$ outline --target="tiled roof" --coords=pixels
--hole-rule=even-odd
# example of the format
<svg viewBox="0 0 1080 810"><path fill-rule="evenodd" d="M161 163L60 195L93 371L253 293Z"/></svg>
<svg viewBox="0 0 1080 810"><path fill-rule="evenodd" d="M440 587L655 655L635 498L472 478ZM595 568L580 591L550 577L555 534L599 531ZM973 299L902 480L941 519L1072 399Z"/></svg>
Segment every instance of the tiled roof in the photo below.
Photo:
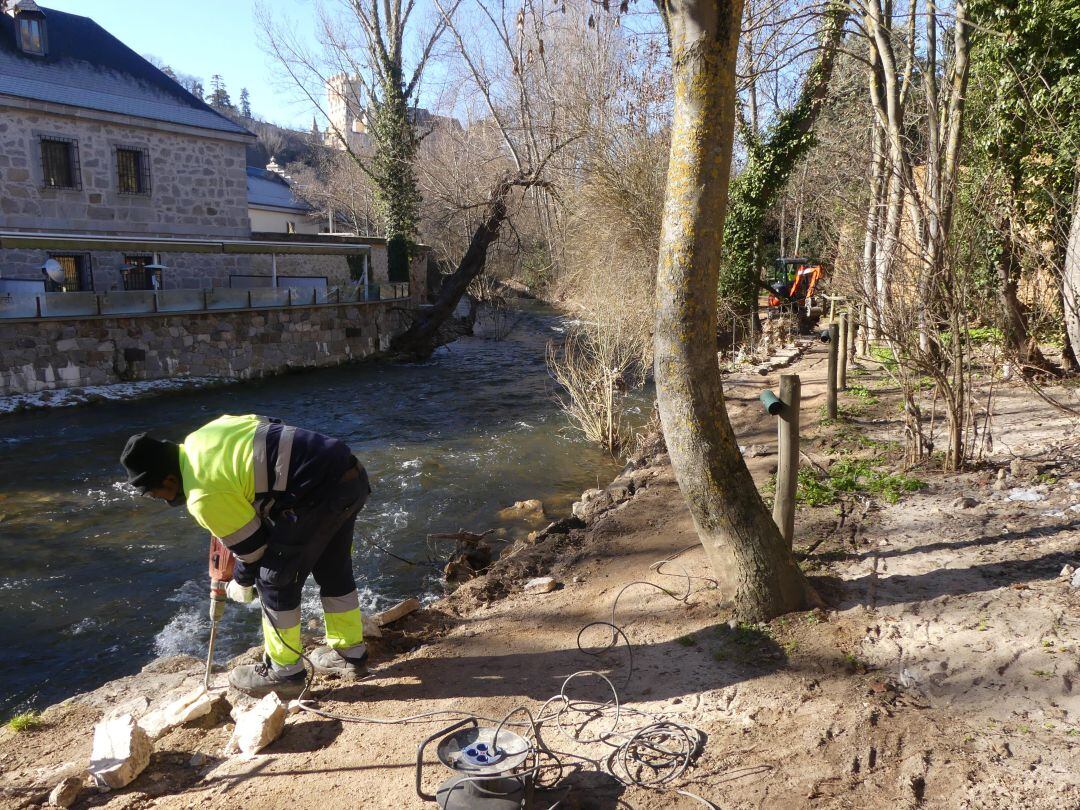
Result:
<svg viewBox="0 0 1080 810"><path fill-rule="evenodd" d="M275 173L255 167L247 166L247 196L249 205L271 207L291 210L305 214L313 211L310 205L296 197L287 181Z"/></svg>
<svg viewBox="0 0 1080 810"><path fill-rule="evenodd" d="M0 94L132 116L235 134L250 134L246 129L212 109L87 17L43 8L47 30L48 53L43 57L24 54L17 43L15 19L0 13Z"/></svg>

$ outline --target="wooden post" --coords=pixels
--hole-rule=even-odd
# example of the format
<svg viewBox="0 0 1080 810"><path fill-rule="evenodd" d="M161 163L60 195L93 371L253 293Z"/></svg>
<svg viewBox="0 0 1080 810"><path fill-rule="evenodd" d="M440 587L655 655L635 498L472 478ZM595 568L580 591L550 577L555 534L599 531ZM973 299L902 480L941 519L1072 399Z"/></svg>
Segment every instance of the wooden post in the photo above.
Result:
<svg viewBox="0 0 1080 810"><path fill-rule="evenodd" d="M854 306L850 306L848 310L848 329L849 333L848 350L848 355L849 363L853 363L856 356L856 336L858 332L858 319L857 315L858 307Z"/></svg>
<svg viewBox="0 0 1080 810"><path fill-rule="evenodd" d="M846 390L846 379L848 360L849 332L850 326L849 320L850 316L845 313L840 313L839 318L838 374L837 381L837 388L840 390Z"/></svg>
<svg viewBox="0 0 1080 810"><path fill-rule="evenodd" d="M835 322L829 325L828 331L829 337L828 350L827 395L827 418L834 421L837 417L837 373L839 341L839 333L838 326Z"/></svg>
<svg viewBox="0 0 1080 810"><path fill-rule="evenodd" d="M801 384L799 374L784 374L780 376L779 397L783 404L778 420L778 463L773 511L773 519L789 546L793 544L794 528L794 514L796 495L800 448L799 425L800 418Z"/></svg>

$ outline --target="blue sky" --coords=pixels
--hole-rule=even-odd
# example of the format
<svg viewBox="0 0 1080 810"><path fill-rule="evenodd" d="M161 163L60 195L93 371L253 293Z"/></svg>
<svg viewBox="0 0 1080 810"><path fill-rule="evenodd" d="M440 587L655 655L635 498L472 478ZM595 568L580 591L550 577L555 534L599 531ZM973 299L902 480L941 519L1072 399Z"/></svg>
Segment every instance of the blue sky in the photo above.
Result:
<svg viewBox="0 0 1080 810"><path fill-rule="evenodd" d="M42 6L90 17L138 53L158 56L178 72L201 77L209 90L210 75L221 73L234 102L238 102L242 86L249 89L253 111L258 116L274 122L309 129L313 111L310 104L299 100L286 81L280 77L272 59L261 50L253 0L184 0L180 2L164 2L160 0L42 0ZM310 0L264 0L264 5L272 12L280 9L296 21L314 7Z"/></svg>

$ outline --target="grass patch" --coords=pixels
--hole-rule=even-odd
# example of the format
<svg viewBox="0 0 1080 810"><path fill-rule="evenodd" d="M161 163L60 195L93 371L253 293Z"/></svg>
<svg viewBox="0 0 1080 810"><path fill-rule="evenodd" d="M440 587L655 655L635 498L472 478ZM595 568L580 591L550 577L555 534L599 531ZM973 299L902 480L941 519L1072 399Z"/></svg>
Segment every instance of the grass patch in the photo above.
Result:
<svg viewBox="0 0 1080 810"><path fill-rule="evenodd" d="M875 439L868 436L860 430L850 425L844 425L837 430L835 435L838 440L861 449L889 452L898 452L902 450L900 441Z"/></svg>
<svg viewBox="0 0 1080 810"><path fill-rule="evenodd" d="M848 458L842 458L833 463L825 475L820 474L815 468L807 467L800 468L798 475L797 502L812 506L823 506L835 503L842 493L862 493L880 497L889 503L896 504L905 493L917 491L926 486L925 482L908 475L890 473L878 470L868 461Z"/></svg>
<svg viewBox="0 0 1080 810"><path fill-rule="evenodd" d="M870 351L871 358L882 364L888 371L894 371L899 367L894 353L891 349L884 347L872 347Z"/></svg>
<svg viewBox="0 0 1080 810"><path fill-rule="evenodd" d="M846 390L847 394L856 398L867 407L877 405L879 401L878 397L865 385L856 384L848 386Z"/></svg>
<svg viewBox="0 0 1080 810"><path fill-rule="evenodd" d="M6 726L17 733L30 731L40 727L43 723L39 713L34 711L28 711L14 716L6 722Z"/></svg>
<svg viewBox="0 0 1080 810"><path fill-rule="evenodd" d="M685 635L677 639L677 643L682 646L687 647L696 646L697 642L696 638L692 635Z"/></svg>

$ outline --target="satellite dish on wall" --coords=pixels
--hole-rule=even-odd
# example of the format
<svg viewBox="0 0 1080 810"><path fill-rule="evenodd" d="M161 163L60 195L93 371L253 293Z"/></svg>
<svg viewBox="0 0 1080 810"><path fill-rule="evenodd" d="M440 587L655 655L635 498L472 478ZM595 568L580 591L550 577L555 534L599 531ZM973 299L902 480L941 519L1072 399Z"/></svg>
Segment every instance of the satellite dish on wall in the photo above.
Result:
<svg viewBox="0 0 1080 810"><path fill-rule="evenodd" d="M62 266L56 259L50 258L44 262L41 268L42 272L52 281L58 284L62 284L66 279L65 272Z"/></svg>

